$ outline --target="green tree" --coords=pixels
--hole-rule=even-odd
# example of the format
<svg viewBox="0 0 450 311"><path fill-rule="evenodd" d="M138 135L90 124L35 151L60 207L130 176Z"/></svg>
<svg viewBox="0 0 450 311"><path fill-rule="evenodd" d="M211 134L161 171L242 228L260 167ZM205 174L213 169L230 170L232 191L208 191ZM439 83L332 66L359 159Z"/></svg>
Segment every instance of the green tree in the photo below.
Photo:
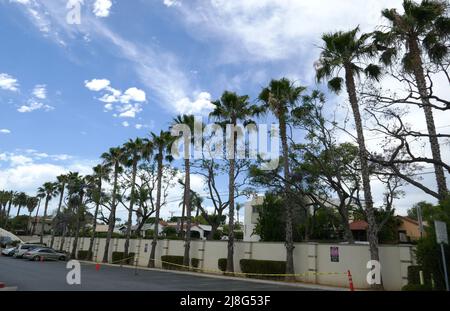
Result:
<svg viewBox="0 0 450 311"><path fill-rule="evenodd" d="M282 147L283 167L285 184L284 195L285 215L286 219L285 228L286 264L286 274L294 274L294 267L293 252L294 248L293 239L293 225L292 221L293 217L292 211L291 190L291 177L289 163L289 151L287 129L288 118L291 110L295 108L300 97L305 88L300 86L295 86L294 83L285 78L278 80L272 80L268 87L264 88L259 95L259 100L263 102L263 110L270 110L278 120Z"/></svg>
<svg viewBox="0 0 450 311"><path fill-rule="evenodd" d="M230 228L228 238L227 267L226 272L234 272L234 230L235 196L235 161L237 141L237 135L238 135L236 127L238 121L242 121L245 123L251 122L251 118L260 113L260 109L255 105L250 104L248 95L240 96L233 92L225 91L222 95L220 99L212 102L214 106L213 110L209 116L214 119L220 124L229 124L232 126L230 135L231 143L227 143L227 157L229 161L229 176L228 187L229 203L228 224Z"/></svg>
<svg viewBox="0 0 450 311"><path fill-rule="evenodd" d="M402 56L402 67L407 73L411 73L414 77L421 100L427 127L434 166L436 180L440 199L444 199L448 193L444 169L439 163L442 163L441 153L430 99L425 76L424 61L426 55L434 63L439 63L449 55L448 39L450 35L450 19L448 15L448 1L423 0L419 3L409 0L403 0L404 15L399 14L396 9L386 9L382 11L382 15L388 22L387 31L375 31L374 36L376 45L382 52L380 59L386 66L391 66L395 58Z"/></svg>
<svg viewBox="0 0 450 311"><path fill-rule="evenodd" d="M284 205L283 200L276 195L271 193L266 193L262 206L257 206L258 214L258 219L253 234L259 235L262 241L266 241L270 242L275 241L277 242L285 240L285 228L283 220L283 213Z"/></svg>
<svg viewBox="0 0 450 311"><path fill-rule="evenodd" d="M110 243L116 221L116 215L118 188L118 178L119 174L122 170L122 163L124 162L125 154L124 148L116 147L114 148L110 148L109 152L103 153L101 157L103 160L103 165L112 169L113 171L113 185L111 203L109 219L108 224L108 229L105 247L102 262L108 262L109 250Z"/></svg>
<svg viewBox="0 0 450 311"><path fill-rule="evenodd" d="M373 56L374 50L372 44L367 43L369 35L365 34L358 36L359 29L358 27L350 31L346 32L339 31L334 33L324 34L322 38L324 45L316 69L316 76L318 81L331 78L328 83L329 88L337 93L342 90L344 80L353 114L354 120L356 128L363 189L365 210L367 217L368 225L368 236L371 260L379 260L377 232L378 230L373 209L373 201L370 180L370 175L367 152L366 148L361 115L356 90L355 77L364 72L369 78L378 79L381 71L378 66L371 64L362 69L361 60ZM344 79L340 75L342 69L344 72Z"/></svg>
<svg viewBox="0 0 450 311"><path fill-rule="evenodd" d="M60 196L59 198L58 209L57 207L56 217L60 213L63 200L64 196L65 187L67 182L67 175L61 175L57 176L57 189ZM55 235L55 230L56 224L55 220L59 218L55 217L53 222L52 223L52 229L50 247L53 247Z"/></svg>
<svg viewBox="0 0 450 311"><path fill-rule="evenodd" d="M43 197L45 194L45 201L44 212L43 217L41 221L41 227L40 242L42 245L43 241L44 231L45 225L45 221L47 217L48 203L49 205L50 200L56 196L57 194L57 184L52 182L47 182L43 184L43 186L38 188L38 195L42 195Z"/></svg>
<svg viewBox="0 0 450 311"><path fill-rule="evenodd" d="M30 235L31 233L31 228L32 230L31 221L31 215L32 213L38 205L39 203L39 198L37 197L28 197L27 200L27 204L26 206L29 212L29 214L28 218L30 222L30 227L28 228L27 229Z"/></svg>
<svg viewBox="0 0 450 311"><path fill-rule="evenodd" d="M137 198L136 187L136 180L138 165L139 161L144 158L148 158L152 152L152 144L146 139L137 138L134 140L129 140L123 147L125 151L125 155L126 157L124 163L126 167L131 167L131 185L130 200L128 210L128 216L126 234L126 238L124 248L124 258L128 258L129 247L129 243L131 235L132 219L134 205Z"/></svg>
<svg viewBox="0 0 450 311"><path fill-rule="evenodd" d="M88 185L87 193L91 201L95 204L95 208L93 218L92 230L90 238L89 246L86 259L91 260L95 236L97 225L97 221L99 210L100 205L102 202L104 195L102 191L102 184L103 180L109 181L109 177L111 173L111 167L100 164L93 168L93 174L87 177L87 181Z"/></svg>
<svg viewBox="0 0 450 311"><path fill-rule="evenodd" d="M157 220L154 224L154 232L151 251L149 260L148 267L153 268L155 267L156 246L157 244L159 221L160 217L161 201L162 188L163 170L164 165L163 163L164 159L171 160L170 151L171 146L173 142L174 138L169 132L163 131L161 130L159 134L151 133L151 137L150 141L152 142L154 150L156 153L155 157L157 164L157 193L156 204L155 219Z"/></svg>

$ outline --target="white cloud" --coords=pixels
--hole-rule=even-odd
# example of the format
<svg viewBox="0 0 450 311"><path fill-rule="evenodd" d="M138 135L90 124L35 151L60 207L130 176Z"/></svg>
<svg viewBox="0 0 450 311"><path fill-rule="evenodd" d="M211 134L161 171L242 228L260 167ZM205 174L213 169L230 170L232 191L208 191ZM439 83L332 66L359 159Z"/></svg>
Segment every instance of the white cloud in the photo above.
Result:
<svg viewBox="0 0 450 311"><path fill-rule="evenodd" d="M0 134L9 134L12 132L8 129L0 129Z"/></svg>
<svg viewBox="0 0 450 311"><path fill-rule="evenodd" d="M144 102L146 101L146 93L142 90L139 89L135 87L133 87L126 90L123 96L121 96L120 101L123 103L128 103L129 101Z"/></svg>
<svg viewBox="0 0 450 311"><path fill-rule="evenodd" d="M110 85L110 81L106 79L93 79L89 81L87 80L85 80L85 87L92 91L100 91L106 88Z"/></svg>
<svg viewBox="0 0 450 311"><path fill-rule="evenodd" d="M89 81L85 81L85 87L92 91L103 91L105 92L98 100L105 103L104 108L106 112L111 111L115 109L118 112L113 115L125 118L135 118L137 114L142 111L142 107L141 103L146 102L146 95L145 91L135 87L128 88L123 94L121 91L110 86L110 81L106 79L94 79Z"/></svg>
<svg viewBox="0 0 450 311"><path fill-rule="evenodd" d="M94 4L93 13L98 17L108 17L110 13L110 10L112 6L112 1L110 0L96 0Z"/></svg>
<svg viewBox="0 0 450 311"><path fill-rule="evenodd" d="M29 164L33 162L33 159L29 157L21 155L14 155L14 154L9 156L10 165L13 166L25 165Z"/></svg>
<svg viewBox="0 0 450 311"><path fill-rule="evenodd" d="M51 105L44 104L33 99L30 99L27 105L23 105L17 109L18 112L23 113L28 113L36 110L40 110L49 111L54 110L54 107L50 106Z"/></svg>
<svg viewBox="0 0 450 311"><path fill-rule="evenodd" d="M185 97L178 100L175 104L178 113L183 114L200 114L211 111L214 106L211 102L211 95L207 92L200 92L195 96L194 100L189 99L191 98Z"/></svg>
<svg viewBox="0 0 450 311"><path fill-rule="evenodd" d="M18 91L18 80L10 75L6 73L0 73L0 89L2 89L12 91Z"/></svg>
<svg viewBox="0 0 450 311"><path fill-rule="evenodd" d="M177 0L164 0L163 3L165 5L168 7L174 6L178 6L181 5L181 2Z"/></svg>
<svg viewBox="0 0 450 311"><path fill-rule="evenodd" d="M33 90L32 92L33 96L39 99L46 99L47 95L46 85L36 85Z"/></svg>
<svg viewBox="0 0 450 311"><path fill-rule="evenodd" d="M130 125L127 121L123 121L122 124L123 127L129 127Z"/></svg>
<svg viewBox="0 0 450 311"><path fill-rule="evenodd" d="M138 130L143 128L143 125L138 123L138 124L135 125L135 128L138 129Z"/></svg>

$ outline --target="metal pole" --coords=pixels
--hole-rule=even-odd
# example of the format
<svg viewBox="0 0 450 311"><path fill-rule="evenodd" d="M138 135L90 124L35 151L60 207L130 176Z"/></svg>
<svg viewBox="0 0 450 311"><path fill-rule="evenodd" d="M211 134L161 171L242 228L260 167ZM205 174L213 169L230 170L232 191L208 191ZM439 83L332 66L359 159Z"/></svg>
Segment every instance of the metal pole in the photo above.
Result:
<svg viewBox="0 0 450 311"><path fill-rule="evenodd" d="M442 256L444 272L444 275L446 287L446 291L450 291L449 284L448 276L447 272L446 261L444 250L444 243L440 243Z"/></svg>

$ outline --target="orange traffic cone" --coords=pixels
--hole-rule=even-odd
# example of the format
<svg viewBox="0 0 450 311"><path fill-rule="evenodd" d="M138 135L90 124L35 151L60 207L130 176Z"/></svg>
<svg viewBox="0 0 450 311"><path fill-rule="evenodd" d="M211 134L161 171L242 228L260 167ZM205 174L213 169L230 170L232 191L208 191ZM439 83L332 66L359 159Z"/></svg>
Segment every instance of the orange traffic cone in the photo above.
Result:
<svg viewBox="0 0 450 311"><path fill-rule="evenodd" d="M354 287L352 277L350 270L348 270L348 275L349 283L350 291L354 291Z"/></svg>

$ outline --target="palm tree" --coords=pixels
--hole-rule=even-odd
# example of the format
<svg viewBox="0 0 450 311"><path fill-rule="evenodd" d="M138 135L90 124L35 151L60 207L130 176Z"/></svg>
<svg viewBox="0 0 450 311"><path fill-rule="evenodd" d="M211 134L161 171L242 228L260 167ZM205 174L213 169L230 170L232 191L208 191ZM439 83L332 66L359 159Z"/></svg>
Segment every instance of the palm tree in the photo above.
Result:
<svg viewBox="0 0 450 311"><path fill-rule="evenodd" d="M57 176L57 190L60 194L58 206L55 219L59 219L58 217L60 213L66 184L68 179L67 175L59 175L61 176ZM52 226L52 230L50 246L52 248L54 243L56 222L54 221L53 220Z"/></svg>
<svg viewBox="0 0 450 311"><path fill-rule="evenodd" d="M193 115L179 115L173 119L172 125L184 125L189 128L190 136L190 140L184 142L184 157L185 175L185 179L183 183L184 187L183 200L183 215L184 217L184 211L186 211L187 220L186 227L186 231L184 234L183 221L183 217L181 221L181 231L185 238L185 245L183 261L184 266L190 266L190 253L191 231L191 200L190 177L190 150L194 140L194 126L195 120Z"/></svg>
<svg viewBox="0 0 450 311"><path fill-rule="evenodd" d="M155 219L153 239L152 243L152 247L148 264L148 267L155 268L155 261L156 249L158 234L159 220L161 205L161 199L163 171L163 161L166 155L170 152L170 148L172 143L174 139L169 132L161 131L159 135L152 132L150 141L151 141L153 148L158 154L155 155L157 163L157 191L156 204ZM170 156L166 156L166 159L170 160L172 158Z"/></svg>
<svg viewBox="0 0 450 311"><path fill-rule="evenodd" d="M99 209L102 199L102 180L108 181L111 171L110 167L101 164L94 167L93 170L94 174L87 177L87 181L89 185L88 192L89 190L89 195L91 199L95 205L95 209L93 217L93 223L88 252L86 260L92 260L92 254L95 236L97 225L97 220Z"/></svg>
<svg viewBox="0 0 450 311"><path fill-rule="evenodd" d="M118 176L122 169L121 164L123 163L125 154L124 149L119 147L111 148L110 147L109 152L103 153L101 157L104 161L104 165L108 167L113 168L113 185L111 205L108 227L107 237L104 252L103 261L104 263L108 262L109 250L110 242L116 221L115 216L117 204Z"/></svg>
<svg viewBox="0 0 450 311"><path fill-rule="evenodd" d="M16 194L14 198L13 204L18 208L16 217L19 216L21 208L25 206L26 206L27 202L27 197L26 193L22 192Z"/></svg>
<svg viewBox="0 0 450 311"><path fill-rule="evenodd" d="M286 274L293 274L294 272L293 252L294 248L293 239L293 218L292 203L290 199L290 191L291 187L290 182L291 178L289 164L289 151L287 139L287 131L288 113L290 108L294 108L301 95L305 88L300 86L296 86L289 80L285 78L278 80L272 80L268 87L264 88L259 95L259 99L263 104L263 109L271 111L278 120L282 147L284 177L285 183L284 188L284 195L285 215L286 221L285 225L286 265Z"/></svg>
<svg viewBox="0 0 450 311"><path fill-rule="evenodd" d="M76 253L80 231L81 226L85 213L85 207L84 200L86 189L86 178L76 173L69 178L67 185L69 199L68 204L72 211L75 211L76 219L75 229L74 236L74 241L72 247L71 258L76 258Z"/></svg>
<svg viewBox="0 0 450 311"><path fill-rule="evenodd" d="M323 35L324 46L316 68L316 77L318 81L330 78L328 85L331 90L338 92L341 90L344 79L352 110L357 133L357 139L359 150L359 159L361 167L361 172L364 196L365 209L368 225L368 237L370 248L371 259L379 261L377 232L378 230L374 214L372 194L370 182L370 175L361 116L356 92L355 77L364 72L369 78L378 79L381 70L377 65L370 64L363 69L360 61L369 58L373 56L374 50L373 45L366 42L370 35L365 34L358 36L359 27L347 32L337 32ZM344 72L344 78L339 76L342 69Z"/></svg>
<svg viewBox="0 0 450 311"><path fill-rule="evenodd" d="M47 216L47 212L48 206L50 200L57 195L57 184L52 182L47 182L41 187L39 187L38 191L38 195L45 195L45 201L44 214L41 223L41 230L40 241L41 245L43 243L43 239L45 226L45 221Z"/></svg>
<svg viewBox="0 0 450 311"><path fill-rule="evenodd" d="M376 45L382 52L380 59L386 66L390 66L403 50L402 66L405 71L413 74L420 95L425 117L433 160L436 161L434 167L439 196L441 200L447 196L448 190L443 167L439 165L442 161L440 148L432 109L429 98L424 71L424 59L426 54L433 63L438 64L449 55L449 47L444 43L450 37L450 19L447 12L448 2L423 0L420 4L410 0L403 0L404 15L400 15L395 9L386 9L382 11L382 16L388 20L388 31L375 31L374 36Z"/></svg>
<svg viewBox="0 0 450 311"><path fill-rule="evenodd" d="M227 264L227 272L234 272L234 233L235 183L235 161L237 141L237 134L235 130L238 121L241 120L245 123L249 122L249 119L259 113L259 108L255 105L250 104L248 95L240 96L233 92L225 91L222 95L220 99L213 102L214 108L209 116L214 119L223 124L227 123L233 125L231 136L231 145L226 146L229 160L229 179L228 183L229 201L229 230L228 241Z"/></svg>
<svg viewBox="0 0 450 311"><path fill-rule="evenodd" d="M4 193L4 199L3 197L4 203L4 207L5 213L4 211L5 216L4 223L4 227L6 228L8 222L11 209L11 208L13 204L15 195L14 191L8 191ZM7 204L8 206L7 211L6 208Z"/></svg>
<svg viewBox="0 0 450 311"><path fill-rule="evenodd" d="M38 203L35 216L34 219L32 227L31 234L33 237L37 223L37 219L42 200L45 196L45 194L39 194L39 192L36 196L38 199Z"/></svg>
<svg viewBox="0 0 450 311"><path fill-rule="evenodd" d="M73 206L69 206L68 202L70 202L72 193L68 193L68 195L65 199L67 208L67 212L65 216L69 216L67 217L60 217L63 222L63 229L61 241L60 246L60 250L62 251L64 247L66 235L70 234L70 228L71 220L73 212ZM66 188L70 182L79 178L79 173L77 172L70 172L67 174L66 181Z"/></svg>
<svg viewBox="0 0 450 311"><path fill-rule="evenodd" d="M147 139L136 138L135 140L129 140L123 147L125 151L126 155L125 161L125 165L132 168L131 186L130 201L128 211L128 215L126 237L124 248L124 258L128 258L129 246L130 239L131 235L132 221L133 209L136 199L137 194L135 190L136 184L136 178L138 166L139 161L143 158L148 158L152 152L151 145Z"/></svg>
<svg viewBox="0 0 450 311"><path fill-rule="evenodd" d="M30 225L29 230L29 234L31 234L32 227L31 216L32 213L37 206L38 206L39 202L40 199L37 197L28 197L26 206L29 212L29 217L28 217Z"/></svg>

